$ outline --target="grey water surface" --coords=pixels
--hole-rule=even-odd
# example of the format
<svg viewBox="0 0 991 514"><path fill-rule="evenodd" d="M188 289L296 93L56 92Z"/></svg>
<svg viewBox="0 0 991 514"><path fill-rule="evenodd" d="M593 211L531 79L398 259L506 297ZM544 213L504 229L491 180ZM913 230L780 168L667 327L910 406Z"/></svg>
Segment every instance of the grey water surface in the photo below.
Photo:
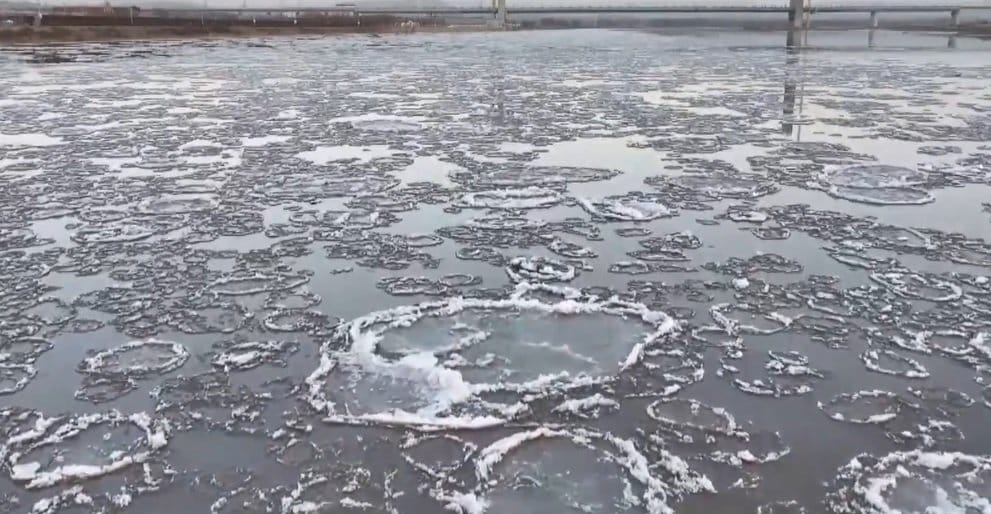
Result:
<svg viewBox="0 0 991 514"><path fill-rule="evenodd" d="M991 243L991 43L939 33L821 31L795 36L775 32L582 30L398 36L105 43L0 47L0 512L367 512L432 513L991 512Z"/></svg>

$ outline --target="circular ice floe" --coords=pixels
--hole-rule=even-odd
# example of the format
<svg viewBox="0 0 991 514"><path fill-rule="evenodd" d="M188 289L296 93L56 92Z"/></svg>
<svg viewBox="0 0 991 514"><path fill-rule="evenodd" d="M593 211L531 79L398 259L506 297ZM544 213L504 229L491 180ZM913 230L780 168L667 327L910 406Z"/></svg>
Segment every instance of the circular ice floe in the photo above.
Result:
<svg viewBox="0 0 991 514"><path fill-rule="evenodd" d="M575 198L582 208L595 218L607 221L648 221L664 217L676 216L676 212L661 203L634 195L625 196L611 196L596 200L585 198Z"/></svg>
<svg viewBox="0 0 991 514"><path fill-rule="evenodd" d="M629 383L637 394L659 395L663 397L671 397L690 385L701 381L704 377L704 367L700 352L684 348L676 348L666 349L661 347L646 350L643 354L642 369L629 375Z"/></svg>
<svg viewBox="0 0 991 514"><path fill-rule="evenodd" d="M791 319L771 313L754 312L752 307L745 304L722 303L713 305L709 309L710 316L717 325L730 336L736 336L740 334L769 335L787 329L792 323Z"/></svg>
<svg viewBox="0 0 991 514"><path fill-rule="evenodd" d="M264 318L261 322L267 330L275 332L299 332L316 333L328 331L339 323L341 319L330 317L318 311L298 309L279 309Z"/></svg>
<svg viewBox="0 0 991 514"><path fill-rule="evenodd" d="M502 166L493 170L479 173L473 171L453 174L452 179L457 182L485 188L513 188L542 186L547 187L558 187L570 183L587 182L607 180L621 174L615 170L592 168L541 166Z"/></svg>
<svg viewBox="0 0 991 514"><path fill-rule="evenodd" d="M116 222L99 225L90 225L82 227L70 236L72 240L80 244L95 243L134 242L150 237L155 233L152 229L142 225L126 222Z"/></svg>
<svg viewBox="0 0 991 514"><path fill-rule="evenodd" d="M189 357L189 353L183 345L174 342L155 339L135 341L97 353L83 360L77 367L78 373L98 375L120 375L132 377L139 377L154 374L165 374L181 367Z"/></svg>
<svg viewBox="0 0 991 514"><path fill-rule="evenodd" d="M151 215L162 215L183 214L197 212L208 211L219 205L218 201L212 198L197 196L165 195L159 197L145 200L141 202L136 206L139 213Z"/></svg>
<svg viewBox="0 0 991 514"><path fill-rule="evenodd" d="M612 381L618 373L639 363L646 349L678 327L673 318L637 303L587 296L574 289L521 282L510 295L497 298L451 298L372 313L341 325L322 347L320 365L306 380L305 400L333 421L465 427L503 423L509 406L480 401L479 395L490 393L535 398L580 386Z"/></svg>
<svg viewBox="0 0 991 514"><path fill-rule="evenodd" d="M403 458L418 471L433 479L443 478L468 463L478 450L478 446L455 435L447 434L430 434L416 437L409 437L402 443L403 453Z"/></svg>
<svg viewBox="0 0 991 514"><path fill-rule="evenodd" d="M458 294L460 287L466 287L481 284L481 277L465 274L449 274L436 279L425 277L383 277L375 285L390 295L401 296L421 295L430 296L447 296Z"/></svg>
<svg viewBox="0 0 991 514"><path fill-rule="evenodd" d="M506 272L512 282L567 282L573 280L577 275L577 269L572 265L553 259L539 256L535 257L517 257L512 259L507 266Z"/></svg>
<svg viewBox="0 0 991 514"><path fill-rule="evenodd" d="M769 357L763 367L764 376L760 376L760 372L750 368L745 374L733 363L736 359L741 359L743 355L732 351L721 360L721 369L719 374L728 374L733 377L732 385L742 392L759 396L779 397L802 395L812 392L814 382L824 378L823 373L809 366L807 357L796 352L784 352L768 351Z"/></svg>
<svg viewBox="0 0 991 514"><path fill-rule="evenodd" d="M60 325L64 324L75 317L77 313L76 308L60 299L56 298L47 297L39 299L34 305L20 312L21 315L49 325Z"/></svg>
<svg viewBox="0 0 991 514"><path fill-rule="evenodd" d="M379 119L356 120L350 122L353 127L360 130L375 132L413 132L421 130L423 127L420 123L398 117L383 117Z"/></svg>
<svg viewBox="0 0 991 514"><path fill-rule="evenodd" d="M956 284L929 275L906 272L886 272L882 273L871 273L870 278L890 291L905 298L925 300L935 302L949 302L961 299L963 295L963 289Z"/></svg>
<svg viewBox="0 0 991 514"><path fill-rule="evenodd" d="M883 334L878 330L868 331L872 340L884 341L905 350L926 354L937 352L950 357L967 362L972 362L979 358L981 353L980 348L982 337L980 333L974 334L966 331L950 329L924 330L916 332L907 331L888 335Z"/></svg>
<svg viewBox="0 0 991 514"><path fill-rule="evenodd" d="M76 399L99 403L110 401L120 397L136 389L138 381L151 375L162 375L178 369L188 360L189 354L182 344L154 339L148 339L129 343L99 352L83 360L77 367L77 372L85 375L81 387L75 394Z"/></svg>
<svg viewBox="0 0 991 514"><path fill-rule="evenodd" d="M791 232L789 229L781 227L753 227L750 232L760 239L765 240L784 240L790 238Z"/></svg>
<svg viewBox="0 0 991 514"><path fill-rule="evenodd" d="M688 174L672 177L649 177L644 180L647 184L673 194L687 195L705 201L725 199L745 199L756 198L777 192L778 188L774 183L757 174L737 173Z"/></svg>
<svg viewBox="0 0 991 514"><path fill-rule="evenodd" d="M250 295L259 293L289 290L305 284L310 279L305 275L290 275L258 273L254 274L231 276L216 280L211 284L211 288L216 294L229 296Z"/></svg>
<svg viewBox="0 0 991 514"><path fill-rule="evenodd" d="M538 209L550 207L563 201L563 195L553 190L536 187L529 187L520 189L503 189L488 191L467 193L462 196L457 205L466 208L501 209Z"/></svg>
<svg viewBox="0 0 991 514"><path fill-rule="evenodd" d="M451 293L451 288L439 281L431 279L427 277L385 277L376 282L376 286L391 295L400 296L425 295L426 296L445 296Z"/></svg>
<svg viewBox="0 0 991 514"><path fill-rule="evenodd" d="M882 205L916 205L932 202L934 199L930 193L918 187L926 183L927 175L920 171L895 166L881 165L858 165L835 170L822 176L831 196L857 202Z"/></svg>
<svg viewBox="0 0 991 514"><path fill-rule="evenodd" d="M552 252L563 257L575 259L596 258L597 254L592 250L586 247L560 239L555 239L548 245L548 249Z"/></svg>
<svg viewBox="0 0 991 514"><path fill-rule="evenodd" d="M0 395L6 395L15 393L23 389L37 374L37 370L32 364L0 363Z"/></svg>
<svg viewBox="0 0 991 514"><path fill-rule="evenodd" d="M331 458L328 462L322 462L301 472L295 486L285 491L285 495L280 498L281 512L286 514L309 513L375 512L378 513L391 511L383 504L391 501L385 486L373 478L373 472L368 468L358 463L335 462ZM273 512L270 507L266 509L263 505L259 512Z"/></svg>
<svg viewBox="0 0 991 514"><path fill-rule="evenodd" d="M759 506L757 510L757 514L805 514L806 511L803 505L794 500L786 500L784 501L776 501Z"/></svg>
<svg viewBox="0 0 991 514"><path fill-rule="evenodd" d="M36 426L10 437L0 455L6 455L6 463L11 479L29 489L36 489L103 476L145 461L167 445L169 428L165 421L142 413L125 416L115 410L105 414L86 414L67 419L55 419L45 426Z"/></svg>
<svg viewBox="0 0 991 514"><path fill-rule="evenodd" d="M251 341L249 342L221 342L214 345L215 350L211 360L211 364L226 371L241 371L251 369L266 364L270 364L284 367L286 363L286 358L299 350L299 344L291 341Z"/></svg>
<svg viewBox="0 0 991 514"><path fill-rule="evenodd" d="M825 176L831 185L865 188L875 188L909 186L924 184L927 179L926 173L920 171L902 167L886 165L856 165L835 170Z"/></svg>
<svg viewBox="0 0 991 514"><path fill-rule="evenodd" d="M880 424L895 419L905 402L896 394L884 391L874 390L856 392L837 395L825 404L819 402L818 407L831 418L835 420L858 424Z"/></svg>
<svg viewBox="0 0 991 514"><path fill-rule="evenodd" d="M208 428L250 434L264 430L264 421L260 418L266 401L272 397L271 393L256 393L247 387L236 387L231 384L231 375L224 371L216 370L190 376L182 375L165 379L151 391L151 396L156 399L155 412L166 418L175 430L187 430L197 426L204 426Z"/></svg>
<svg viewBox="0 0 991 514"><path fill-rule="evenodd" d="M241 304L217 302L175 312L170 315L168 323L180 331L189 334L224 333L232 333L242 328L254 314Z"/></svg>
<svg viewBox="0 0 991 514"><path fill-rule="evenodd" d="M52 349L54 346L49 340L37 337L18 337L4 340L0 338L0 364L27 364L34 363L40 355Z"/></svg>
<svg viewBox="0 0 991 514"><path fill-rule="evenodd" d="M914 419L900 423L896 422L885 432L885 436L898 444L927 449L957 444L964 439L964 435L954 423L948 420L930 418L928 419Z"/></svg>
<svg viewBox="0 0 991 514"><path fill-rule="evenodd" d="M830 511L839 514L932 513L985 513L991 511L991 457L984 455L972 455L956 452L935 452L916 450L905 452L896 452L880 457L861 454L839 469L832 492L827 496L826 504Z"/></svg>
<svg viewBox="0 0 991 514"><path fill-rule="evenodd" d="M551 412L560 413L581 418L595 418L599 416L600 411L608 409L619 409L619 403L612 399L604 396L600 393L580 398L572 398L563 401L553 408Z"/></svg>
<svg viewBox="0 0 991 514"><path fill-rule="evenodd" d="M842 186L833 186L828 190L831 196L855 202L879 205L920 205L933 202L935 198L928 192L922 189L903 187L864 188Z"/></svg>
<svg viewBox="0 0 991 514"><path fill-rule="evenodd" d="M680 399L676 398L659 400L647 406L647 415L660 423L668 425L677 429L689 428L706 432L733 435L740 433L739 428L733 416L723 408L713 407L692 399Z"/></svg>
<svg viewBox="0 0 991 514"><path fill-rule="evenodd" d="M463 512L562 512L574 510L581 512L605 514L615 512L618 504L648 513L672 512L670 504L687 494L714 492L714 487L706 477L690 469L686 461L662 450L656 454L644 454L634 442L610 434L581 429L568 430L540 427L504 437L479 450L474 462L477 487L468 491L434 491L434 496L453 510Z"/></svg>
<svg viewBox="0 0 991 514"><path fill-rule="evenodd" d="M868 350L861 354L860 358L868 369L880 373L917 379L929 377L929 373L922 364L915 360L897 353L890 350L883 349L881 350Z"/></svg>

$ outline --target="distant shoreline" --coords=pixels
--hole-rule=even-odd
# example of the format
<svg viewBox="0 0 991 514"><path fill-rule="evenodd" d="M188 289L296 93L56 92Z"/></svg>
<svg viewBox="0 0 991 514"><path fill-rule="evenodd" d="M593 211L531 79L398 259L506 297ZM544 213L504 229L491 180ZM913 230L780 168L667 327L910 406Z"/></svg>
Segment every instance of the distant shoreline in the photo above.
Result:
<svg viewBox="0 0 991 514"><path fill-rule="evenodd" d="M185 24L149 26L114 25L69 25L35 27L21 26L10 28L0 28L0 45L97 42L139 40L182 40L220 38L280 36L309 36L355 34L390 34L409 33L397 24L381 24L370 26L334 26L288 25L270 26L204 24ZM972 23L953 28L943 26L893 25L881 29L913 32L930 31L954 32L960 36L991 39L991 23ZM418 26L414 32L438 33L477 32L500 30L490 26L481 24L443 25ZM819 26L812 30L841 30L866 29L866 27L848 26ZM755 25L736 27L743 31L764 30L783 30L773 25L762 27ZM529 27L524 25L521 30L566 30L570 28L591 28L587 27ZM619 25L599 28L623 29ZM662 31L671 27L650 27Z"/></svg>
<svg viewBox="0 0 991 514"><path fill-rule="evenodd" d="M10 29L0 29L0 44L63 43L158 39L163 40L186 39L243 37L307 35L370 34L404 33L399 27L347 27L289 26L274 27L190 25L177 26L65 26L21 27ZM465 32L491 30L490 28L480 25L457 25L420 27L415 32Z"/></svg>

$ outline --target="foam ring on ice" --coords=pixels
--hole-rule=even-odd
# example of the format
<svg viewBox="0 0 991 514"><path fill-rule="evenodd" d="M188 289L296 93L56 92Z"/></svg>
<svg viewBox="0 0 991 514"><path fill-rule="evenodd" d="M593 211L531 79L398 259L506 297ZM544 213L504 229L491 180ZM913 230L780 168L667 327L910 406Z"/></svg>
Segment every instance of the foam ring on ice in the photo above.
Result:
<svg viewBox="0 0 991 514"><path fill-rule="evenodd" d="M735 436L742 434L734 417L723 408L710 406L693 399L670 398L658 400L648 405L647 412L648 416L658 422L676 428L686 428L699 430L706 432Z"/></svg>
<svg viewBox="0 0 991 514"><path fill-rule="evenodd" d="M648 221L663 217L670 217L677 214L661 203L644 199L637 196L611 196L597 200L585 198L576 198L579 205L587 212L594 217L609 221Z"/></svg>
<svg viewBox="0 0 991 514"><path fill-rule="evenodd" d="M713 494L716 490L708 478L690 469L687 462L663 449L656 455L645 455L632 440L622 438L609 433L579 428L571 429L558 429L544 426L512 434L496 441L481 449L475 459L475 473L478 484L474 490L465 492L453 492L439 491L435 496L448 504L448 508L465 513L483 512L488 505L486 497L500 482L499 465L510 454L535 441L547 439L563 439L573 442L578 448L600 453L600 459L617 465L623 472L625 485L622 500L632 506L638 506L651 514L673 514L673 510L669 503L687 494L708 492ZM631 485L635 483L643 492L637 495Z"/></svg>
<svg viewBox="0 0 991 514"><path fill-rule="evenodd" d="M103 414L99 413L80 415L57 422L54 427L46 427L42 430L31 429L8 438L7 445L0 455L7 455L6 462L11 479L29 489L40 489L64 483L90 479L106 475L127 467L144 462L167 445L170 428L165 420L151 417L143 412L126 416L116 411ZM116 450L105 456L104 462L98 464L68 463L63 459L57 459L47 463L29 460L28 453L65 443L87 431L105 425L111 429L130 423L139 428L144 436L128 445L128 450Z"/></svg>
<svg viewBox="0 0 991 514"><path fill-rule="evenodd" d="M965 512L982 513L991 511L988 491L991 486L991 455L973 455L957 452L937 452L914 450L905 452L895 452L879 457L861 454L839 469L833 491L827 495L826 504L830 511L837 514L880 514L904 512Z"/></svg>
<svg viewBox="0 0 991 514"><path fill-rule="evenodd" d="M805 514L806 511L803 505L794 500L786 500L784 501L777 501L765 504L758 507L757 514Z"/></svg>
<svg viewBox="0 0 991 514"><path fill-rule="evenodd" d="M835 396L826 403L818 402L819 409L832 419L855 424L880 424L890 421L896 417L904 404L897 394L879 390L865 390L854 393L846 393ZM857 413L852 415L843 411L853 411Z"/></svg>
<svg viewBox="0 0 991 514"><path fill-rule="evenodd" d="M930 374L922 364L915 360L886 349L880 350L868 350L862 353L860 357L867 368L873 371L884 374L920 379L929 377ZM897 369L882 362L883 359L895 364L899 363L904 369Z"/></svg>
<svg viewBox="0 0 991 514"><path fill-rule="evenodd" d="M248 341L246 342L222 342L214 345L217 350L213 355L210 362L213 366L228 371L242 371L252 369L267 363L279 366L286 366L286 358L299 350L299 344L292 341Z"/></svg>
<svg viewBox="0 0 991 514"><path fill-rule="evenodd" d="M502 209L537 209L550 207L563 201L563 195L553 190L535 187L527 187L519 189L501 189L488 191L465 193L456 205L465 208Z"/></svg>
<svg viewBox="0 0 991 514"><path fill-rule="evenodd" d="M958 285L926 275L907 272L886 272L884 273L871 273L870 279L896 294L903 297L913 299L920 299L935 302L950 302L960 300L963 296L963 289ZM923 294L921 288L946 292L940 296Z"/></svg>
<svg viewBox="0 0 991 514"><path fill-rule="evenodd" d="M928 192L918 187L926 183L927 175L920 171L889 165L857 165L838 169L826 174L821 177L829 194L835 197L856 202L881 205L917 205L934 201L934 197Z"/></svg>
<svg viewBox="0 0 991 514"><path fill-rule="evenodd" d="M70 237L74 242L82 244L116 243L121 242L132 242L142 240L150 237L154 234L154 230L143 225L129 222L113 222L105 224L84 226L72 234Z"/></svg>
<svg viewBox="0 0 991 514"><path fill-rule="evenodd" d="M6 395L13 394L23 389L37 374L37 370L32 364L0 364L0 395Z"/></svg>
<svg viewBox="0 0 991 514"><path fill-rule="evenodd" d="M530 281L535 282L567 282L573 280L577 275L578 271L574 266L554 259L536 256L537 257L517 257L512 259L506 267L506 272L512 282Z"/></svg>
<svg viewBox="0 0 991 514"><path fill-rule="evenodd" d="M145 340L133 341L117 347L102 351L84 359L76 368L79 373L91 375L120 375L136 377L154 374L166 374L182 366L189 359L189 353L183 345L175 342L151 338ZM140 353L146 353L149 360L145 362L140 360ZM135 362L126 362L130 355L137 356Z"/></svg>
<svg viewBox="0 0 991 514"><path fill-rule="evenodd" d="M6 340L0 340L0 364L9 364L13 363L26 364L34 363L40 355L54 348L54 345L47 339L36 337L19 337Z"/></svg>
<svg viewBox="0 0 991 514"><path fill-rule="evenodd" d="M290 290L309 282L309 277L302 275L297 276L276 274L272 275L260 273L255 274L225 277L217 280L211 284L211 288L216 294L230 296L250 295L265 292L269 292Z"/></svg>
<svg viewBox="0 0 991 514"><path fill-rule="evenodd" d="M577 289L539 284L520 283L508 297L498 299L458 297L398 307L365 315L339 326L332 337L322 345L320 364L306 379L305 400L317 411L326 414L326 421L346 423L375 423L421 427L450 428L479 428L502 424L507 420L500 412L466 418L448 414L453 407L471 405L479 393L506 392L518 394L544 395L578 386L614 380L612 376L592 377L582 374L573 376L566 371L542 375L536 379L521 383L469 383L459 370L446 367L431 351L388 356L378 353L378 347L384 333L391 329L408 327L425 318L453 316L467 310L519 312L525 311L543 314L576 315L599 313L624 318L637 318L650 328L617 366L620 372L639 363L646 349L664 336L678 329L678 323L663 312L651 310L642 304L613 299L604 300L584 295ZM354 377L371 375L395 379L434 390L436 394L413 412L400 408L361 414L341 413L323 389L336 372ZM535 293L557 300L546 301L530 296Z"/></svg>
<svg viewBox="0 0 991 514"><path fill-rule="evenodd" d="M442 433L416 436L411 436L402 443L403 457L411 466L427 476L436 479L441 479L470 462L475 455L478 449L477 445L451 434Z"/></svg>

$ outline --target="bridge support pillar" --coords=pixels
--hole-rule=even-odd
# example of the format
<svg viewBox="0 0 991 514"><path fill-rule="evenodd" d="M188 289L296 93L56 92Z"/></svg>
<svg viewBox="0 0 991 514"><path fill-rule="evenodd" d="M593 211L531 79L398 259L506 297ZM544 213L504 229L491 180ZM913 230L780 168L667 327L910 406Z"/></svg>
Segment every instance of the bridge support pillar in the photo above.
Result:
<svg viewBox="0 0 991 514"><path fill-rule="evenodd" d="M805 0L790 0L789 9L789 20L791 29L803 29L804 9Z"/></svg>
<svg viewBox="0 0 991 514"><path fill-rule="evenodd" d="M505 29L507 26L507 11L506 0L497 0L497 22L499 26Z"/></svg>
<svg viewBox="0 0 991 514"><path fill-rule="evenodd" d="M955 10L951 10L951 26L954 27L958 27L959 25L960 11L959 9L953 9Z"/></svg>
<svg viewBox="0 0 991 514"><path fill-rule="evenodd" d="M876 11L871 11L870 14L870 29L874 29L878 28L879 24L879 13Z"/></svg>

